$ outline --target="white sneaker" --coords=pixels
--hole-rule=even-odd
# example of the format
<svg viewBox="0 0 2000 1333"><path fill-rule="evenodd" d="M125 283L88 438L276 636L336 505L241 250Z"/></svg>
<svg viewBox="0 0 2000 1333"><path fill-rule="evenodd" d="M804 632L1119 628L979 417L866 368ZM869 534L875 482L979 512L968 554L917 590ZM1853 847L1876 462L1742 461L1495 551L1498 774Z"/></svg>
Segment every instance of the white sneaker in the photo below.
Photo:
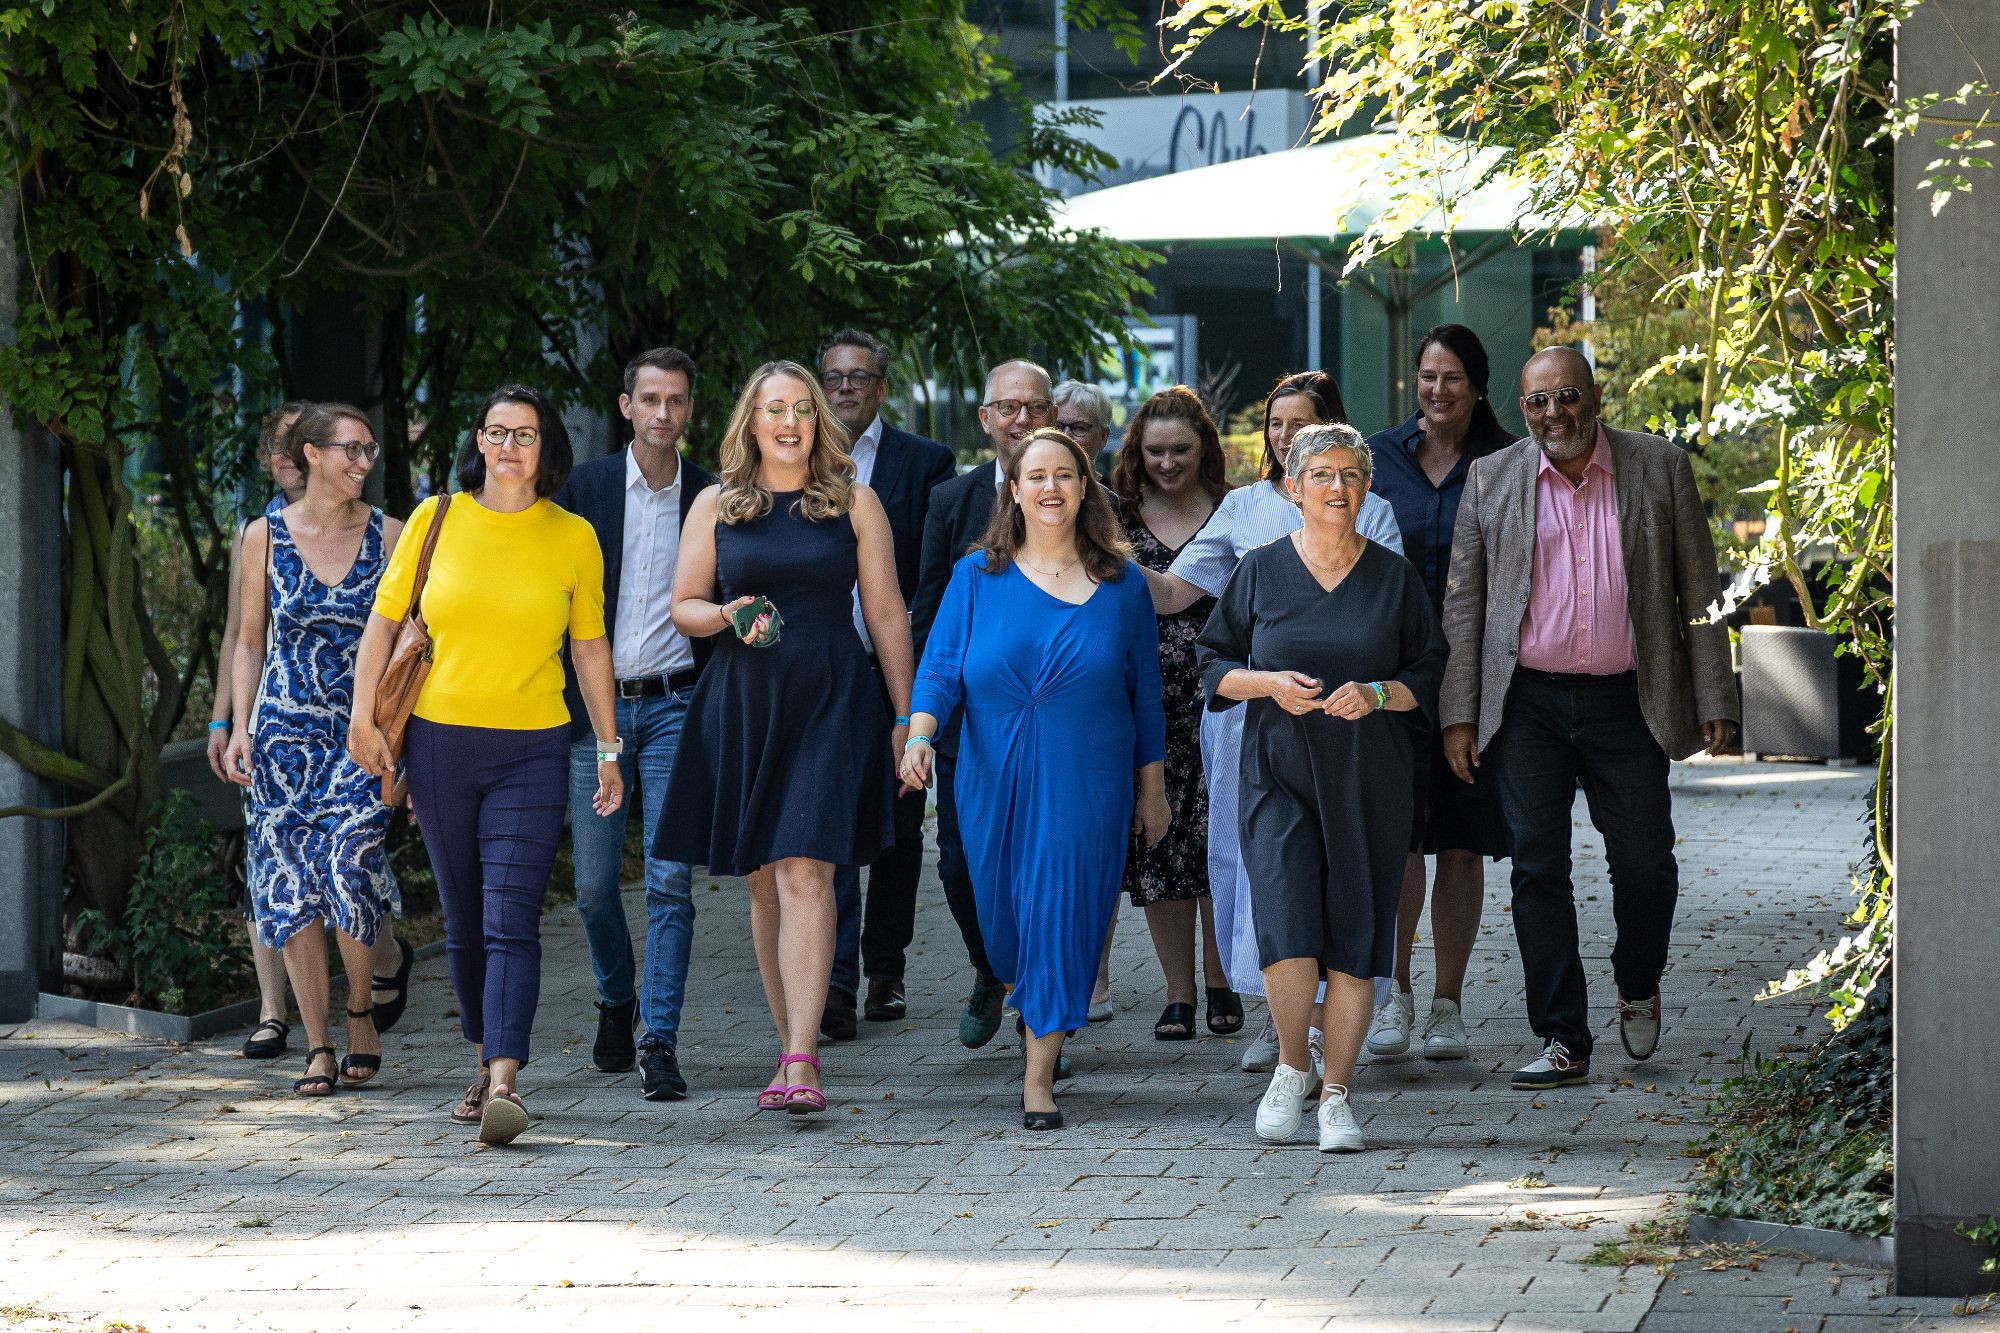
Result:
<svg viewBox="0 0 2000 1333"><path fill-rule="evenodd" d="M1468 1058L1469 1049L1459 1004L1453 1001L1440 998L1434 1000L1421 1032L1423 1058L1433 1060L1451 1060Z"/></svg>
<svg viewBox="0 0 2000 1333"><path fill-rule="evenodd" d="M1278 1143L1288 1142L1294 1137L1301 1123L1305 1101L1310 1096L1314 1082L1312 1074L1280 1063L1274 1071L1270 1083L1258 1106L1255 1122L1256 1134L1265 1140Z"/></svg>
<svg viewBox="0 0 2000 1333"><path fill-rule="evenodd" d="M1279 1045L1274 1022L1267 1014L1265 1024L1244 1050L1239 1067L1245 1072L1262 1073L1271 1071L1276 1068L1279 1054Z"/></svg>
<svg viewBox="0 0 2000 1333"><path fill-rule="evenodd" d="M1406 1054L1410 1047L1411 1032L1414 1026L1414 1000L1409 990L1392 990L1390 998L1375 1010L1365 1042L1366 1051L1374 1057L1394 1057Z"/></svg>
<svg viewBox="0 0 2000 1333"><path fill-rule="evenodd" d="M1327 1153L1364 1151L1365 1145L1349 1101L1346 1088L1337 1088L1320 1100L1317 1113L1319 1151Z"/></svg>

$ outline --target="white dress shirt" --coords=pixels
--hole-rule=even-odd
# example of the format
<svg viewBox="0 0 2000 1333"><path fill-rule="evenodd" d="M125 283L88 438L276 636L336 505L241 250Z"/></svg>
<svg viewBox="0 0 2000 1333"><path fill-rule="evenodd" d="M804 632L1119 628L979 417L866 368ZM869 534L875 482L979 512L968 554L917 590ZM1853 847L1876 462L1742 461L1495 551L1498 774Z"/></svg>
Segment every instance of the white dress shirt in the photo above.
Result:
<svg viewBox="0 0 2000 1333"><path fill-rule="evenodd" d="M869 425L853 443L850 452L855 468L855 480L858 484L871 485L884 424L878 412ZM863 617L858 582L853 594L854 621L864 649L873 655L874 648Z"/></svg>
<svg viewBox="0 0 2000 1333"><path fill-rule="evenodd" d="M674 481L657 491L649 486L632 450L628 446L624 503L623 563L616 613L613 658L614 678L621 680L668 675L694 666L694 656L688 640L674 628L671 618L672 589L680 539L680 503L685 466L678 458Z"/></svg>

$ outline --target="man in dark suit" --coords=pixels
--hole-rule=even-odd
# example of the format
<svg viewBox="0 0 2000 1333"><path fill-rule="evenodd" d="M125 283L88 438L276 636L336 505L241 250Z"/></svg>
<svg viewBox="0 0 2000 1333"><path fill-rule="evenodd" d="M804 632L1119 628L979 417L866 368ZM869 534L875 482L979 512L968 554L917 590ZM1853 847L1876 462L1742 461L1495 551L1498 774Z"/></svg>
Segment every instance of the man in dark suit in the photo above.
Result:
<svg viewBox="0 0 2000 1333"><path fill-rule="evenodd" d="M1588 1081L1592 1035L1571 875L1572 810L1578 782L1605 845L1618 935L1612 953L1623 1045L1635 1061L1652 1055L1661 1031L1661 989L1678 889L1668 761L1728 745L1739 717L1726 629L1708 616L1721 591L1708 523L1686 452L1660 437L1600 425L1601 394L1587 359L1571 348L1550 348L1531 357L1523 371L1521 404L1531 437L1472 463L1458 510L1443 618L1450 653L1439 704L1446 758L1461 780L1484 760L1495 765L1496 789L1513 844L1513 914L1533 1031L1544 1040L1543 1055L1513 1075L1514 1088L1540 1090Z"/></svg>
<svg viewBox="0 0 2000 1333"><path fill-rule="evenodd" d="M592 1057L599 1070L618 1073L641 1064L643 1095L650 1100L677 1100L687 1093L675 1051L694 925L689 865L646 859L647 942L643 981L638 977L619 883L627 815L636 792L648 836L658 821L688 705L710 644L681 636L670 619L671 593L682 525L694 499L714 478L679 452L691 415L695 363L677 348L643 352L626 366L619 408L634 430L629 448L576 467L552 500L591 523L603 552L605 630L612 643L617 725L627 800L615 814L600 817L591 806L596 779L595 743L572 668L564 691L572 722L570 809L577 909L590 950L598 994L599 1024Z"/></svg>
<svg viewBox="0 0 2000 1333"><path fill-rule="evenodd" d="M1054 410L1051 379L1043 367L1018 359L1004 363L989 374L978 417L996 458L942 484L933 492L924 531L921 564L916 592L911 602L912 632L919 658L956 562L979 541L990 519L1002 477L1034 431L1052 423ZM999 1026L1004 989L987 960L964 849L960 839L952 785L958 744L957 717L947 719L935 745L934 788L938 805L939 870L950 909L960 930L975 976L959 1025L960 1041L969 1048L980 1048L992 1038Z"/></svg>
<svg viewBox="0 0 2000 1333"><path fill-rule="evenodd" d="M880 415L889 393L889 348L866 332L847 328L824 338L817 355L822 385L834 414L850 434L857 481L872 487L889 518L899 583L906 604L916 592L921 542L932 489L954 473L953 453L938 443L890 425ZM917 891L922 869L925 793L898 796L895 806L895 843L870 868L864 917L859 867L838 867L834 884L840 922L821 1034L829 1040L848 1040L856 1035L856 993L864 965L869 984L863 1013L871 1021L900 1021L907 1011L904 983L905 954L913 936ZM869 638L856 601L855 624L865 645Z"/></svg>

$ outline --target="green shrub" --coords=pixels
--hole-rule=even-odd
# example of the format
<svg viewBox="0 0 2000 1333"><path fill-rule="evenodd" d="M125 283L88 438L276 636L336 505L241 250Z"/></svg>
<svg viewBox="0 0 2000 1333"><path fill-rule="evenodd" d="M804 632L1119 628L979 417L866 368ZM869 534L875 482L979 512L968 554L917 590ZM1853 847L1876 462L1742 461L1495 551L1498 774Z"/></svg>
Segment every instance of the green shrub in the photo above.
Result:
<svg viewBox="0 0 2000 1333"><path fill-rule="evenodd" d="M79 914L79 937L86 951L113 962L132 985L128 1003L172 1013L196 1014L255 990L242 918L228 906L222 839L196 812L189 793L175 790L160 802L145 839L145 847L122 921L115 924L95 909Z"/></svg>
<svg viewBox="0 0 2000 1333"><path fill-rule="evenodd" d="M1891 1007L1884 983L1861 1016L1795 1060L1748 1056L1742 1073L1726 1081L1707 1109L1714 1131L1694 1148L1705 1164L1691 1205L1703 1214L1885 1235L1893 1222L1892 1071Z"/></svg>

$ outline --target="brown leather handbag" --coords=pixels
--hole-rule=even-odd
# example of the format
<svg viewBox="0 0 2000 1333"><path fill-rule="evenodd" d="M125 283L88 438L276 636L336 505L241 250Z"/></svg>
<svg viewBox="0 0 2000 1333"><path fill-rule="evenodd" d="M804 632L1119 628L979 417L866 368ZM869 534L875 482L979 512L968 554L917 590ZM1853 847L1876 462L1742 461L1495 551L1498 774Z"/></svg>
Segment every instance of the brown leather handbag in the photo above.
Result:
<svg viewBox="0 0 2000 1333"><path fill-rule="evenodd" d="M373 703L373 720L383 737L393 761L400 763L403 756L406 728L433 663L433 644L421 612L421 601L435 549L451 496L441 496L425 538L414 578L410 604L396 634L389 661L378 684ZM406 785L400 771L383 779L383 801L392 807L403 803Z"/></svg>

